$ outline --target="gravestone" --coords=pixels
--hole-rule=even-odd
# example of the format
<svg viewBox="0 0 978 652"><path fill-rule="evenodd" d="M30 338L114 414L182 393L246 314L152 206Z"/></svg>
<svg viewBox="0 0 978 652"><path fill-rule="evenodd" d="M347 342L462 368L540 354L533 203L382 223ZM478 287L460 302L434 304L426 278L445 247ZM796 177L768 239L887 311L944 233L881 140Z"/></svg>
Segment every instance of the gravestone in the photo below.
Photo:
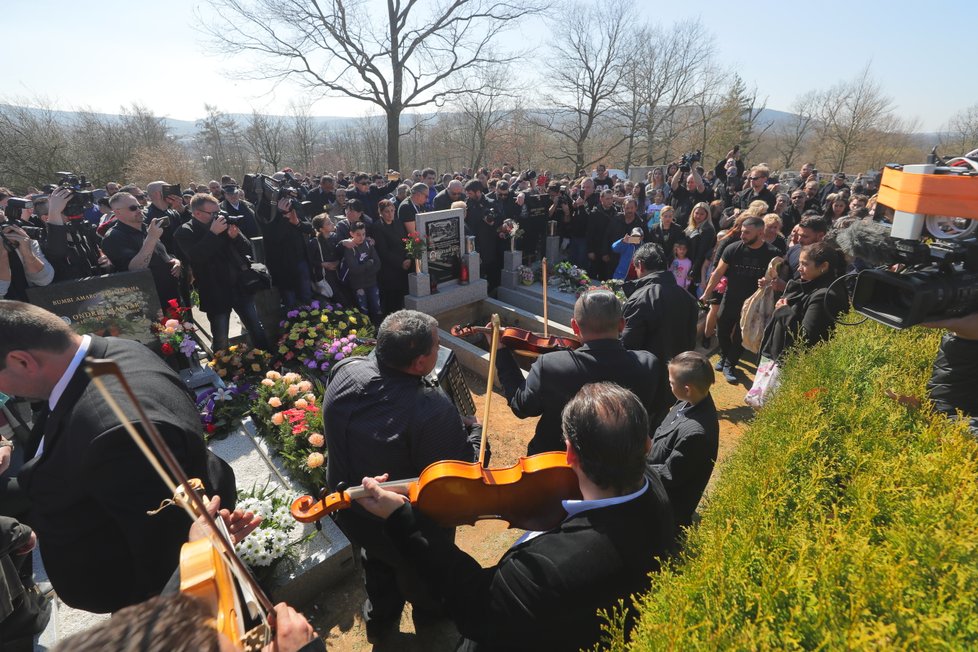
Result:
<svg viewBox="0 0 978 652"><path fill-rule="evenodd" d="M139 270L74 280L41 287L28 288L27 292L30 303L43 308L61 317L78 333L105 336L114 336L135 340L147 345L156 345L157 339L150 326L159 318L161 306L150 270Z"/></svg>
<svg viewBox="0 0 978 652"><path fill-rule="evenodd" d="M416 229L429 240L427 273L433 277L439 286L458 280L461 257L464 250L463 209L450 209L446 210L417 214Z"/></svg>

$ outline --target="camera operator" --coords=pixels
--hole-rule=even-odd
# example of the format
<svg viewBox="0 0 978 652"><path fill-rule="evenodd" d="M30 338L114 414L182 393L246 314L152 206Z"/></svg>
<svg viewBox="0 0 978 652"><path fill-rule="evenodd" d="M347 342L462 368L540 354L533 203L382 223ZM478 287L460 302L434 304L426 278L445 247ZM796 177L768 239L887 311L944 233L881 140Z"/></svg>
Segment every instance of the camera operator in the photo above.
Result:
<svg viewBox="0 0 978 652"><path fill-rule="evenodd" d="M189 220L189 216L185 211L181 192L178 186L170 185L163 181L150 182L146 187L146 193L150 203L144 214L147 223L153 220L164 218L161 224L163 229L162 242L168 251L177 253L178 249L175 243L175 234L182 224ZM177 256L182 257L178 252Z"/></svg>
<svg viewBox="0 0 978 652"><path fill-rule="evenodd" d="M282 197L274 208L273 218L265 225L265 238L266 261L275 286L279 289L286 308L291 309L299 305L308 305L312 299L311 272L307 256L307 242L314 233L313 225L299 215L300 207L295 199L288 197Z"/></svg>
<svg viewBox="0 0 978 652"><path fill-rule="evenodd" d="M214 351L227 349L231 309L235 311L250 334L254 346L264 349L268 346L264 329L259 319L253 298L242 284L242 273L252 252L251 244L241 233L237 226L231 225L219 213L218 199L209 194L197 193L190 202L191 220L181 225L174 238L183 255L192 267L196 286L199 293L201 309L206 313L211 326Z"/></svg>
<svg viewBox="0 0 978 652"><path fill-rule="evenodd" d="M927 328L945 328L949 331L943 337L934 363L931 377L927 384L928 395L934 403L935 409L954 418L959 410L969 419L969 425L972 433L978 436L978 393L975 389L978 384L978 311L964 316L923 324Z"/></svg>
<svg viewBox="0 0 978 652"><path fill-rule="evenodd" d="M77 190L63 186L54 190L48 199L45 235L42 245L42 250L55 269L54 283L83 278L109 272L107 260L103 259L99 251L100 239L95 226L84 220L76 202L70 202Z"/></svg>
<svg viewBox="0 0 978 652"><path fill-rule="evenodd" d="M147 269L151 270L160 302L165 305L172 299L181 300L180 281L182 270L181 261L170 254L160 240L163 234L162 218L155 219L145 225L140 207L134 196L126 192L118 192L109 199L116 221L102 241L102 249L111 262L116 271L126 271Z"/></svg>
<svg viewBox="0 0 978 652"><path fill-rule="evenodd" d="M672 192L671 203L675 210L675 221L681 228L685 229L688 223L690 214L694 205L700 202L705 202L709 203L712 199L712 194L707 189L700 173L695 163L699 161L700 153L690 153L683 156L679 163L679 167L670 181Z"/></svg>
<svg viewBox="0 0 978 652"><path fill-rule="evenodd" d="M44 255L37 240L31 238L25 230L7 218L7 214L11 212L6 205L6 201L13 198L8 196L4 201L4 212L0 214L0 297L8 299L27 301L26 291L28 287L45 286L51 283L54 277L54 268Z"/></svg>

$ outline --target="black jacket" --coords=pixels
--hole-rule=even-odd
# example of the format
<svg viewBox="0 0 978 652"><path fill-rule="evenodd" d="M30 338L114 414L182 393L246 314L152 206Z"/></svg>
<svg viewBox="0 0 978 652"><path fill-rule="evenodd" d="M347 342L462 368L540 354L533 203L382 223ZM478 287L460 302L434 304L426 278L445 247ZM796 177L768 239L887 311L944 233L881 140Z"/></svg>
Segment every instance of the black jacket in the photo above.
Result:
<svg viewBox="0 0 978 652"><path fill-rule="evenodd" d="M972 417L971 426L978 435L978 393L975 389L978 384L978 341L964 339L947 332L942 340L934 363L931 377L927 384L928 393L938 411L951 415L956 414L956 410L960 410L966 415Z"/></svg>
<svg viewBox="0 0 978 652"><path fill-rule="evenodd" d="M631 500L610 506L586 510L567 519L557 527L513 546L494 567L484 568L449 539L439 536L434 525L407 504L388 517L384 530L418 570L424 582L438 598L464 638L458 650L540 650L557 651L589 649L598 641L603 621L597 614L599 609L608 609L632 594L647 590L651 581L649 574L659 570L659 560L672 552L674 536L670 506L660 481L650 472L646 491Z"/></svg>
<svg viewBox="0 0 978 652"><path fill-rule="evenodd" d="M674 221L666 231L663 227L661 222L653 227L648 236L648 241L659 244L662 248L667 261L671 263L673 256L673 247L676 241L684 236L684 230L678 225Z"/></svg>
<svg viewBox="0 0 978 652"><path fill-rule="evenodd" d="M765 329L760 351L762 355L776 361L794 344L796 335L800 334L805 345L810 347L823 340L828 339L830 329L839 313L846 309L848 300L842 299L842 292L833 292L829 299L827 308L825 299L832 279L824 275L810 282L791 280L786 288L782 297L788 304L775 310L770 321Z"/></svg>
<svg viewBox="0 0 978 652"><path fill-rule="evenodd" d="M658 473L668 494L675 518L677 527L690 525L694 514L712 473L718 452L719 430L718 418L712 396L708 394L701 402L692 407L686 402L677 402L654 434L652 448L648 460L652 469Z"/></svg>
<svg viewBox="0 0 978 652"><path fill-rule="evenodd" d="M403 223L396 219L387 225L382 219L374 222L370 235L374 238L376 253L380 261L380 269L377 278L377 282L382 291L392 291L406 294L408 289L407 276L410 271L403 269L403 262L407 259L403 239L407 237L407 232Z"/></svg>
<svg viewBox="0 0 978 652"><path fill-rule="evenodd" d="M252 254L251 243L242 235L232 239L225 232L217 235L210 231L210 226L194 218L180 227L174 237L177 247L182 253L182 257L190 263L200 299L201 309L205 312L228 312L236 302L248 297L239 283L242 267L246 262L246 257Z"/></svg>
<svg viewBox="0 0 978 652"><path fill-rule="evenodd" d="M313 231L311 223L300 218L296 224L292 224L283 214L277 214L265 227L265 247L266 263L274 285L282 290L300 291L299 285L303 280L299 266L307 260L307 242Z"/></svg>
<svg viewBox="0 0 978 652"><path fill-rule="evenodd" d="M171 495L80 366L44 425L43 453L25 465L17 478L32 502L29 522L37 533L44 566L59 597L71 607L99 613L118 610L159 593L178 564L180 548L186 542L189 522L182 509L167 508L153 516L146 514ZM234 504L233 476L221 479L208 469L208 454L202 437L199 414L181 379L143 344L121 339L93 337L87 355L96 358L111 358L119 365L136 395L187 474L204 480L209 496L220 486L223 506ZM109 380L109 388L118 386L114 380Z"/></svg>
<svg viewBox="0 0 978 652"><path fill-rule="evenodd" d="M667 270L651 273L635 281L633 292L624 303L623 310L625 325L622 335L622 342L626 349L649 351L664 364L681 352L694 350L698 308L696 300L689 292L678 286L673 273Z"/></svg>
<svg viewBox="0 0 978 652"><path fill-rule="evenodd" d="M591 340L574 351L558 351L542 355L532 364L528 377L524 380L513 353L507 349L502 349L497 353L496 364L499 378L513 413L519 418L540 416L534 436L528 445L528 454L564 450L561 422L561 411L585 384L605 381L614 382L635 393L650 414L655 412L657 401L656 393L661 390L662 364L648 351L627 351L618 339Z"/></svg>

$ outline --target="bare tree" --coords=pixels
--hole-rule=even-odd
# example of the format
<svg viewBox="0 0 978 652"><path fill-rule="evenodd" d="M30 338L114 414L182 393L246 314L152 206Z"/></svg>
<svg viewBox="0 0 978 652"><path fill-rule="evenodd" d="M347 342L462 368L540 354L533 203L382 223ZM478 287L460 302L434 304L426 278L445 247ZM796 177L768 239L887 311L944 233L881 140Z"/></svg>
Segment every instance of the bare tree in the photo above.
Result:
<svg viewBox="0 0 978 652"><path fill-rule="evenodd" d="M956 156L965 154L978 147L978 103L954 114L940 135L940 142L945 156Z"/></svg>
<svg viewBox="0 0 978 652"><path fill-rule="evenodd" d="M203 172L211 178L220 178L223 174L242 175L248 171L248 166L244 139L241 129L236 120L216 107L205 104L206 116L197 122L198 131L195 137L196 150L203 164Z"/></svg>
<svg viewBox="0 0 978 652"><path fill-rule="evenodd" d="M256 169L261 170L265 169L265 163L269 166L272 172L279 170L282 165L285 147L286 126L280 117L261 114L254 110L243 133L243 136L256 162Z"/></svg>
<svg viewBox="0 0 978 652"><path fill-rule="evenodd" d="M891 98L883 94L879 83L872 78L870 66L868 63L852 80L842 82L820 93L816 116L819 124L818 138L824 150L822 154L830 160L835 170L843 172L853 153L870 143L874 133L887 126L892 117L894 108Z"/></svg>
<svg viewBox="0 0 978 652"><path fill-rule="evenodd" d="M623 81L624 64L627 51L630 13L622 0L614 0L599 7L576 4L554 21L554 59L562 63L553 70L550 78L553 83L552 95L545 98L555 107L540 121L559 137L558 158L575 165L575 172L600 160L627 139L627 135L609 137L610 128L617 126L615 112L618 108ZM601 149L592 151L593 141L599 130L605 141Z"/></svg>
<svg viewBox="0 0 978 652"><path fill-rule="evenodd" d="M51 108L47 100L36 98L33 102L38 108L28 106L26 101L21 106L8 104L0 105L0 176L6 184L21 191L28 186L38 186L58 180L53 177L57 171L71 169L73 165L70 148L70 130L67 119Z"/></svg>
<svg viewBox="0 0 978 652"><path fill-rule="evenodd" d="M285 137L291 162L305 172L309 171L314 159L314 153L317 143L317 137L315 127L311 115L310 104L301 102L291 102L290 111Z"/></svg>
<svg viewBox="0 0 978 652"><path fill-rule="evenodd" d="M775 129L775 148L781 159L782 170L791 170L814 128L814 115L816 107L817 94L810 90L796 99L792 104L791 111L793 115L790 121L783 123Z"/></svg>
<svg viewBox="0 0 978 652"><path fill-rule="evenodd" d="M514 111L516 100L525 89L519 88L512 81L505 67L498 63L494 62L471 70L472 74L466 78L462 87L465 91L451 107L459 113L458 132L463 139L460 143L468 153L466 165L476 169L484 164L489 153L491 136L508 120Z"/></svg>
<svg viewBox="0 0 978 652"><path fill-rule="evenodd" d="M126 179L143 185L156 180L162 179L174 182L182 182L195 178L200 168L181 144L169 139L164 139L151 146L141 145L135 148L128 160L125 173Z"/></svg>
<svg viewBox="0 0 978 652"><path fill-rule="evenodd" d="M688 109L705 90L701 82L712 63L714 49L712 45L713 37L698 19L679 21L667 27L646 25L636 32L627 67L627 87L628 99L625 103L629 137L627 161L632 162L635 151L644 144L644 165L654 165L657 159L656 150L676 122L677 112Z"/></svg>
<svg viewBox="0 0 978 652"><path fill-rule="evenodd" d="M542 11L542 0L452 0L448 2L419 4L416 0L386 0L386 12L380 12L363 0L209 0L222 20L201 20L201 24L225 52L259 54L260 66L248 73L253 78L282 80L295 77L308 89L335 96L344 96L375 105L383 112L387 122L387 166L398 169L402 112L427 106L440 106L457 94L456 75L470 68L488 62L486 51L502 31L515 25L521 17Z"/></svg>

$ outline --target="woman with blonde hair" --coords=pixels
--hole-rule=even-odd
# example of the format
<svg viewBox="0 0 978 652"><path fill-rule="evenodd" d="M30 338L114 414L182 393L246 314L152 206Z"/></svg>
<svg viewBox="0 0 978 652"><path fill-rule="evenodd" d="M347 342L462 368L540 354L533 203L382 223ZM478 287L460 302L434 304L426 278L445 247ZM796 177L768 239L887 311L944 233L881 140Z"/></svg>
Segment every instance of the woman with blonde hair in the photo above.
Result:
<svg viewBox="0 0 978 652"><path fill-rule="evenodd" d="M702 270L704 263L708 258L716 243L716 234L711 217L710 205L705 202L698 202L693 207L690 213L690 219L685 234L688 241L689 257L692 262L690 273L691 284L689 289L695 296L702 281Z"/></svg>

